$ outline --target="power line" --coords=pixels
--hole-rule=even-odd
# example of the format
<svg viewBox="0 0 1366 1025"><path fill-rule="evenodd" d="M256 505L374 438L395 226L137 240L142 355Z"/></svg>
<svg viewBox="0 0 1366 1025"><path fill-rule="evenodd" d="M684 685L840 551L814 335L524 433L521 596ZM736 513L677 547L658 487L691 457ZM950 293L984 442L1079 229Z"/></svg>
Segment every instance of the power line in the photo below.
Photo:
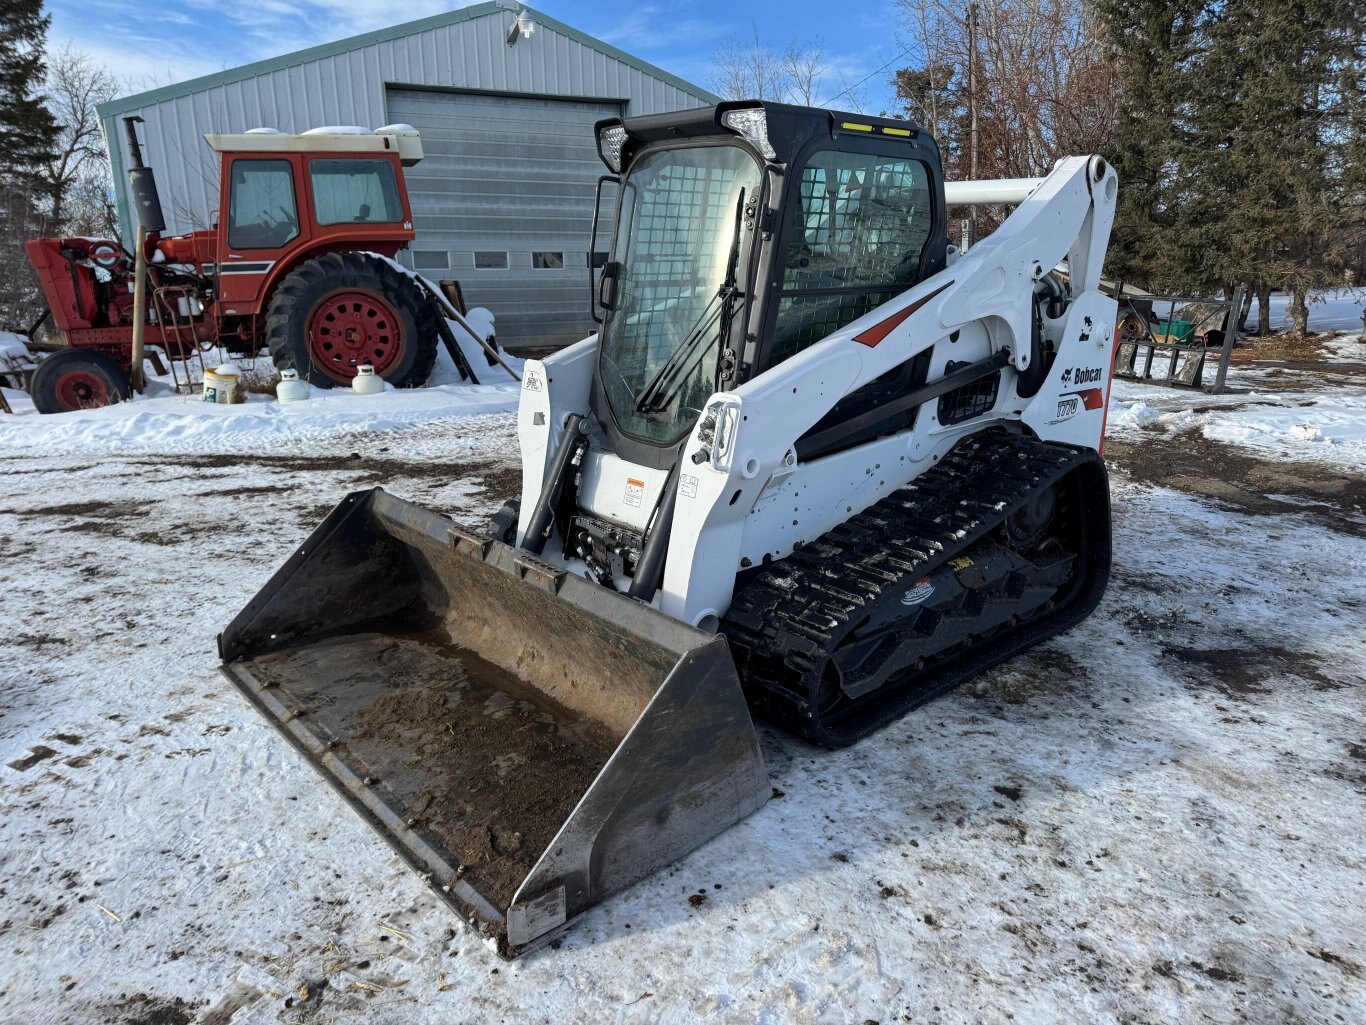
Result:
<svg viewBox="0 0 1366 1025"><path fill-rule="evenodd" d="M907 49L898 54L864 78L831 97L817 104L817 106L825 106L831 103L862 85L908 54L911 50Z"/></svg>

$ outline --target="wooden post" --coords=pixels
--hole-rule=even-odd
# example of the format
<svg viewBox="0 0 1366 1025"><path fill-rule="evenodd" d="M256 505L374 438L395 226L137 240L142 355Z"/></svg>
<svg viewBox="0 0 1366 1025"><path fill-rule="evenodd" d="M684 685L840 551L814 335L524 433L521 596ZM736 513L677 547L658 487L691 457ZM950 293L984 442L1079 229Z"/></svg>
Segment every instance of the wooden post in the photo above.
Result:
<svg viewBox="0 0 1366 1025"><path fill-rule="evenodd" d="M143 225L139 224L136 236L134 302L132 334L132 351L129 372L130 385L135 392L143 393L147 385L143 366L144 356L144 341L146 310L146 280L147 276L145 247L148 231Z"/></svg>

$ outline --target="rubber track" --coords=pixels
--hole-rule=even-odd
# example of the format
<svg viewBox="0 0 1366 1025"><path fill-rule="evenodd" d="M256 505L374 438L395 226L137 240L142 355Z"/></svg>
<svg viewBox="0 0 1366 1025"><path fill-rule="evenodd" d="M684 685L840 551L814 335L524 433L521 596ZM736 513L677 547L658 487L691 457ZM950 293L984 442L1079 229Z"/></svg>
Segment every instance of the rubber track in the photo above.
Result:
<svg viewBox="0 0 1366 1025"><path fill-rule="evenodd" d="M997 658L963 659L961 650L942 662L966 662L965 672L914 674L924 679L909 686L886 685L853 705L866 707L860 724L832 734L816 718L808 696L813 673L819 673L827 655L856 622L909 580L928 574L990 533L1029 498L1087 462L1100 462L1093 451L1047 443L1019 435L994 433L967 440L920 477L759 574L736 594L723 624L752 705L768 719L826 746L843 746L1042 638L1011 647ZM1108 576L1108 531L1106 527L1104 569ZM1071 625L1079 615L1058 626L1054 633ZM887 691L903 691L889 704Z"/></svg>

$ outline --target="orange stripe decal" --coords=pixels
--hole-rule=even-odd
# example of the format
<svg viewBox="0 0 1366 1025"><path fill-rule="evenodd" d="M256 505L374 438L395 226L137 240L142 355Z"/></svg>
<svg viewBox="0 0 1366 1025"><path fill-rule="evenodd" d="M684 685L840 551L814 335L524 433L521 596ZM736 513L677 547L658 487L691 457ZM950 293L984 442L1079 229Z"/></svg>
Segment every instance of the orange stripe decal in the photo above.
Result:
<svg viewBox="0 0 1366 1025"><path fill-rule="evenodd" d="M950 281L934 291L883 321L855 336L853 340L869 347L875 347L908 318L955 282Z"/></svg>

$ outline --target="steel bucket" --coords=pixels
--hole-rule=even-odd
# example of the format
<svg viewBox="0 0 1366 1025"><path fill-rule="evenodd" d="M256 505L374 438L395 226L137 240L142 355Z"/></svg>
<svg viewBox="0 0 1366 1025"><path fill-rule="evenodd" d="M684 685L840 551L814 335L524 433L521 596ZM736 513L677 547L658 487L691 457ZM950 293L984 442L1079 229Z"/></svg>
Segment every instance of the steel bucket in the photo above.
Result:
<svg viewBox="0 0 1366 1025"><path fill-rule="evenodd" d="M223 672L463 918L511 958L549 941L585 909L675 860L764 805L771 792L755 731L726 642L511 547L471 533L438 515L375 489L347 496L218 638Z"/></svg>

